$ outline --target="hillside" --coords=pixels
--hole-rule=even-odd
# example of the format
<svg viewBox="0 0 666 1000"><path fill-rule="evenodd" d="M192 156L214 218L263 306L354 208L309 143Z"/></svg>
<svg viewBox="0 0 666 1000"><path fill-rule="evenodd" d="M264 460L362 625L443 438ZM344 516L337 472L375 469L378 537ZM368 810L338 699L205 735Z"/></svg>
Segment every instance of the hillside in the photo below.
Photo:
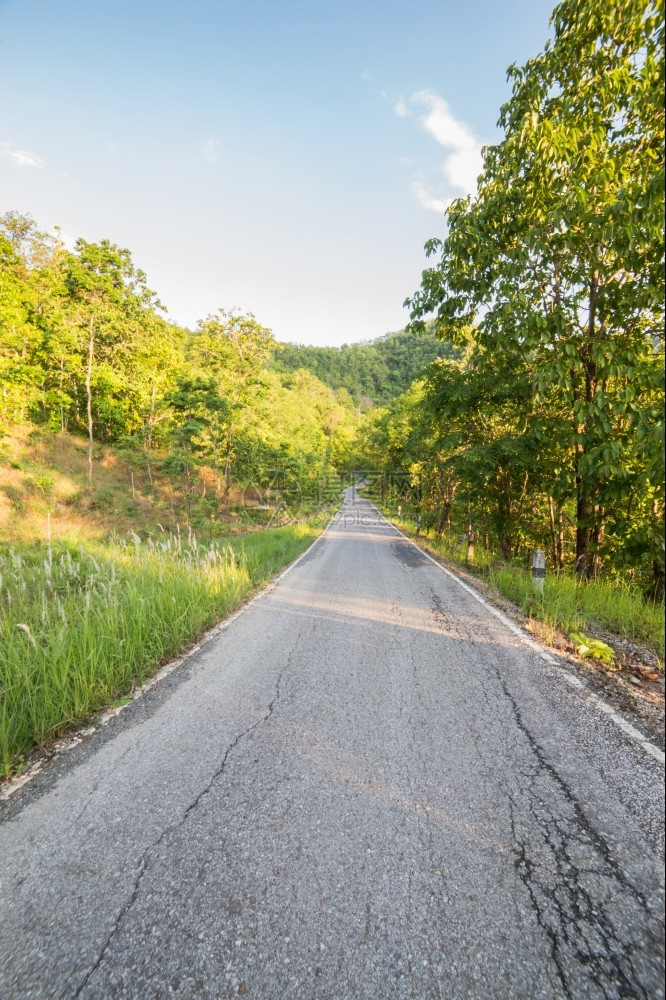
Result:
<svg viewBox="0 0 666 1000"><path fill-rule="evenodd" d="M103 539L114 533L125 537L132 531L144 535L160 532L159 525L175 532L177 523L182 520L182 512L174 502L174 490L168 478L155 469L150 483L145 466L141 470L130 452L108 445L95 445L95 485L92 494L87 487L87 441L83 437L66 432L55 434L43 428L30 426L8 430L0 439L0 544L64 538L82 540ZM238 518L228 506L217 514L230 525ZM212 474L207 470L201 470L199 493ZM239 499L234 492L228 504Z"/></svg>
<svg viewBox="0 0 666 1000"><path fill-rule="evenodd" d="M316 493L288 489L279 477L252 483L233 483L227 491L213 467L198 463L187 497L171 472L169 451L155 453L151 469L136 451L110 444L96 444L94 451L95 477L92 492L87 483L87 441L83 436L66 432L54 433L43 427L28 425L0 430L0 547L47 541L92 542L137 534L143 538L186 531L188 525L207 537L226 537L258 528L292 522L339 498L340 480L335 475L321 482Z"/></svg>
<svg viewBox="0 0 666 1000"><path fill-rule="evenodd" d="M346 389L358 405L384 404L402 394L435 358L453 359L461 357L461 349L439 339L429 330L418 336L406 331L394 332L370 341L333 347L317 347L290 343L283 345L274 355L271 366L277 372L286 373L305 368L333 390Z"/></svg>

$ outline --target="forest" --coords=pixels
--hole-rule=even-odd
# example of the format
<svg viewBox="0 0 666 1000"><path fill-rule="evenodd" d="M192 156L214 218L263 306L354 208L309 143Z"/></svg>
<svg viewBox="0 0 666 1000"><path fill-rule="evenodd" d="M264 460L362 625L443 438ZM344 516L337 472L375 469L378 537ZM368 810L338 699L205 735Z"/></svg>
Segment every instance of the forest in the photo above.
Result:
<svg viewBox="0 0 666 1000"><path fill-rule="evenodd" d="M539 615L533 593L517 589L535 547L546 551L549 580L561 580L577 609L599 581L596 621L626 598L651 625L618 623L619 632L641 635L663 650L664 542L664 25L656 5L640 0L606 6L598 0L563 0L552 14L553 38L534 59L508 70L513 93L500 112L501 141L485 149L477 195L451 202L437 236L428 242L421 286L406 301L411 320L405 330L341 348L280 344L254 315L220 309L188 331L173 324L129 251L106 240L65 245L58 230L43 233L29 216L9 211L0 220L0 636L7 663L0 719L0 756L8 774L31 743L47 740L126 690L294 556L322 529L312 518L335 509L343 484L360 479L384 513L410 520L450 559L507 573L504 590ZM64 678L74 662L85 664L86 678L65 691ZM117 653L122 645L136 650L136 669ZM140 600L144 619L121 612ZM165 636L143 653L145 634ZM49 688L49 709L31 693ZM109 594L119 603L109 620ZM163 604L167 576L172 604ZM107 646L91 640L102 629Z"/></svg>
<svg viewBox="0 0 666 1000"><path fill-rule="evenodd" d="M79 239L72 251L66 249L56 233L39 232L33 219L10 211L0 218L1 317L0 376L4 420L14 426L30 422L46 431L84 433L88 440L88 488L95 493L95 442L113 444L132 457L145 493L150 494L156 472L170 479L170 508L182 513L186 522L211 526L233 487L257 492L277 491L284 500L319 497L327 481L351 464L362 411L401 395L435 358L459 358L461 352L428 331L419 336L403 331L363 343L334 348L281 344L252 316L221 311L200 321L195 332L183 329L163 319L163 308L129 253L105 240L95 245ZM214 489L209 493L205 480L212 475Z"/></svg>
<svg viewBox="0 0 666 1000"><path fill-rule="evenodd" d="M310 371L322 382L335 390L342 388L348 391L356 404L363 409L387 403L408 390L413 382L422 375L426 367L437 358L456 360L462 356L462 350L446 341L438 338L429 326L417 334L407 330L390 333L373 341L344 345L339 348L301 345L289 343L282 345L274 357L272 367L279 372L292 372L302 368Z"/></svg>
<svg viewBox="0 0 666 1000"><path fill-rule="evenodd" d="M440 359L382 414L371 414L367 462L386 470L380 491L413 500L438 535L454 530L482 540L506 560L542 546L553 570L573 569L581 580L616 575L635 582L658 600L664 595L664 159L664 22L656 4L637 2L606 6L595 0L583 4L566 0L553 11L554 40L523 67L511 66L512 97L501 109L502 142L486 149L476 197L453 201L447 213L447 234L426 244L431 264L424 272L421 288L408 300L412 333L432 330L464 351L461 359Z"/></svg>
<svg viewBox="0 0 666 1000"><path fill-rule="evenodd" d="M85 434L88 454L87 491L94 498L96 487L96 446L110 443L131 459L143 494L150 496L157 475L169 481L169 508L189 525L207 525L210 532L232 489L279 492L281 498L318 498L327 480L343 465L359 419L351 396L343 387L334 391L304 368L278 374L273 361L281 346L251 314L235 314L222 310L200 322L193 333L165 321L162 305L146 285L145 276L133 263L130 252L103 240L96 245L79 239L73 251L66 250L57 235L39 232L32 219L10 212L0 219L1 342L0 373L3 420L9 427L30 423L43 432Z"/></svg>

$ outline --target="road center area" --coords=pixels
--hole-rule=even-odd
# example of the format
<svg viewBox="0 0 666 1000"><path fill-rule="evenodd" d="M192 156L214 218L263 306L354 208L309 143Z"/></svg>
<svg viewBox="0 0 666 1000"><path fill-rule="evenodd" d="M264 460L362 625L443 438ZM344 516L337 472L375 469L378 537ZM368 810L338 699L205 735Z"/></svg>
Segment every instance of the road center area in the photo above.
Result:
<svg viewBox="0 0 666 1000"><path fill-rule="evenodd" d="M351 494L323 536L275 587L196 654L161 693L158 685L85 750L20 794L0 828L2 997L263 998L593 998L662 996L662 767L565 681L557 665L546 662L381 518L371 504Z"/></svg>

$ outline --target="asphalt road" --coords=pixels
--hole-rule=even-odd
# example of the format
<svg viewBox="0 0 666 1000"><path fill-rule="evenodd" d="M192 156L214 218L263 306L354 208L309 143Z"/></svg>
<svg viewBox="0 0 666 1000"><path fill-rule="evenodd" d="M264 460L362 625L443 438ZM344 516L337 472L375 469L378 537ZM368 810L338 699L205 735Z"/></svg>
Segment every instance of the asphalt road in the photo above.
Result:
<svg viewBox="0 0 666 1000"><path fill-rule="evenodd" d="M0 994L4 998L262 998L530 1000L663 997L663 767L566 679L564 665L546 663L490 612L387 524L367 502L351 500L310 552L272 589L169 677L10 799L0 831Z"/></svg>

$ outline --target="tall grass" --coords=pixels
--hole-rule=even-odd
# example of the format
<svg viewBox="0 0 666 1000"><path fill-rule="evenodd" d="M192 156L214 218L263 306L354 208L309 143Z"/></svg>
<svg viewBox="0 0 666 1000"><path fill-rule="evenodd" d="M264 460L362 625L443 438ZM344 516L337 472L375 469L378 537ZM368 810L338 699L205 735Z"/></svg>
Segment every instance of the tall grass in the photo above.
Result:
<svg viewBox="0 0 666 1000"><path fill-rule="evenodd" d="M35 546L0 550L0 774L11 775L33 744L44 744L145 681L160 663L172 657L296 557L317 535L321 528L314 522L261 531L227 540L200 544L193 534L186 539L170 535L142 543L136 534L130 541L116 540L106 544Z"/></svg>
<svg viewBox="0 0 666 1000"><path fill-rule="evenodd" d="M645 600L637 589L619 580L595 580L580 583L572 573L551 574L545 579L543 595L535 594L530 572L518 567L507 567L499 569L490 569L489 581L503 594L552 628L568 633L601 626L621 637L646 644L664 657L664 605Z"/></svg>

